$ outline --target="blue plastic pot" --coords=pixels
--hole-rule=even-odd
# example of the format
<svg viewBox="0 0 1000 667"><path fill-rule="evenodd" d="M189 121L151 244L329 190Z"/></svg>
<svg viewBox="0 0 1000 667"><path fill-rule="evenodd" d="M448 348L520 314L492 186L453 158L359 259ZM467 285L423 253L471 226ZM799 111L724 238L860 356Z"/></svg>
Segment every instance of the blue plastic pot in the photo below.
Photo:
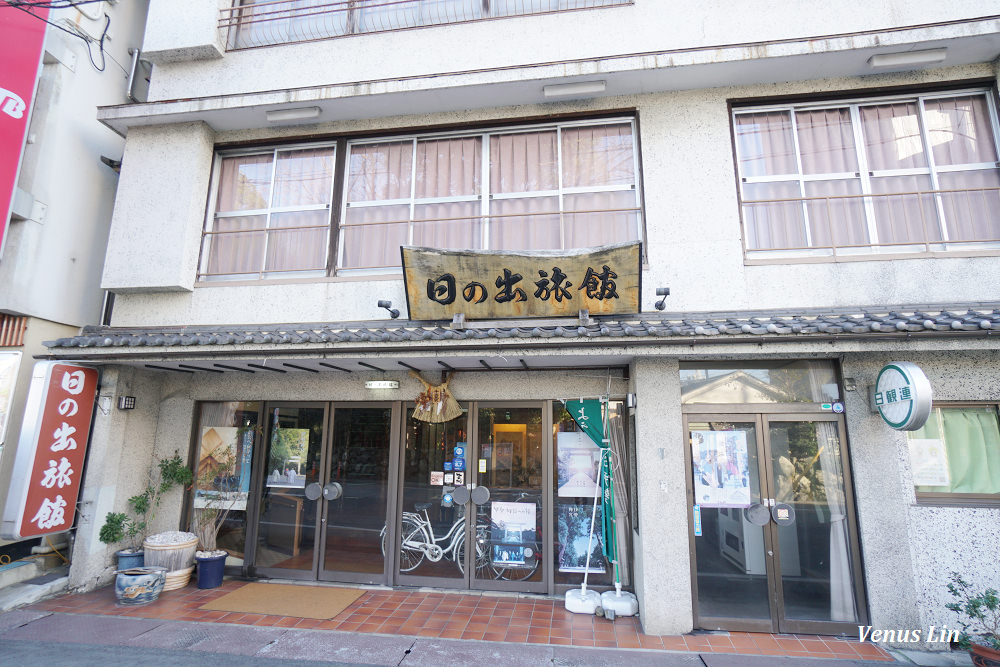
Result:
<svg viewBox="0 0 1000 667"><path fill-rule="evenodd" d="M116 552L117 560L117 570L123 570L140 567L144 566L144 550L140 550L135 552L125 551L120 551Z"/></svg>
<svg viewBox="0 0 1000 667"><path fill-rule="evenodd" d="M224 553L218 556L204 558L202 557L196 557L197 565L197 587L200 589L209 589L217 587L221 585L224 574L225 562L228 554Z"/></svg>

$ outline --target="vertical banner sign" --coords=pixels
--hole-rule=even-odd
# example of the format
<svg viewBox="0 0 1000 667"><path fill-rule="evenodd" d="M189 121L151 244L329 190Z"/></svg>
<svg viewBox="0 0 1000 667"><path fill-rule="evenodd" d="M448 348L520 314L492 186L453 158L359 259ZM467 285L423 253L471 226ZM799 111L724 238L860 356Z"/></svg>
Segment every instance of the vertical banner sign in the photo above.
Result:
<svg viewBox="0 0 1000 667"><path fill-rule="evenodd" d="M6 501L0 538L19 539L64 532L72 528L86 454L98 384L98 373L96 369L58 362L38 362L34 369L17 450L11 484Z"/></svg>
<svg viewBox="0 0 1000 667"><path fill-rule="evenodd" d="M2 2L0 6L0 42L3 46L0 70L0 214L4 215L0 222L0 256L2 256L18 174L43 47L48 9L35 9L33 15Z"/></svg>

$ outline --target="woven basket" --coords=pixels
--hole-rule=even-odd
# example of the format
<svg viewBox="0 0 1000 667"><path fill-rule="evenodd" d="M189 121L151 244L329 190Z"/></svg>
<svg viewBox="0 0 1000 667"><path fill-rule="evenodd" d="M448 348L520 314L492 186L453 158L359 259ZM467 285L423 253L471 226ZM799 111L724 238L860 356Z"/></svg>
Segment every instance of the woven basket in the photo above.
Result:
<svg viewBox="0 0 1000 667"><path fill-rule="evenodd" d="M158 566L166 568L168 572L168 578L171 572L179 570L190 569L194 564L194 558L198 542L197 537L192 534L191 538L185 541L171 544L151 544L148 539L144 542L145 562L146 566Z"/></svg>
<svg viewBox="0 0 1000 667"><path fill-rule="evenodd" d="M165 582L163 587L163 591L167 591L174 590L186 587L190 580L194 566L188 568L167 572L165 576Z"/></svg>

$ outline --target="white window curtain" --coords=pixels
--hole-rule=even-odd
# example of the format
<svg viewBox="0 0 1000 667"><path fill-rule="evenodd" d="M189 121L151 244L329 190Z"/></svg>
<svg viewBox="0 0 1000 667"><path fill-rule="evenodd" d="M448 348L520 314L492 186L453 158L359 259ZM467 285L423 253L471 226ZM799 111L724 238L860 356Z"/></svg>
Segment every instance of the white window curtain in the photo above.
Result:
<svg viewBox="0 0 1000 667"><path fill-rule="evenodd" d="M977 94L849 104L827 108L800 108L739 112L734 117L747 250L834 248L864 248L873 245L930 248L936 242L979 242L1000 240L1000 170L996 169L997 153L990 107L986 94Z"/></svg>
<svg viewBox="0 0 1000 667"><path fill-rule="evenodd" d="M620 122L519 131L350 145L347 202L342 228L340 269L365 270L400 266L399 245L410 245L455 249L538 250L597 246L639 238L638 192L632 124ZM488 165L484 166L484 136L489 150ZM484 185L490 189L484 204Z"/></svg>
<svg viewBox="0 0 1000 667"><path fill-rule="evenodd" d="M332 194L333 166L333 147L275 151L263 154L222 158L219 172L215 214L205 236L206 248L203 275L259 277L281 273L325 270L329 235L329 206Z"/></svg>
<svg viewBox="0 0 1000 667"><path fill-rule="evenodd" d="M853 622L857 621L849 544L846 500L844 490L844 479L840 456L840 445L836 422L816 422L821 478L830 515L829 561L830 565L830 621Z"/></svg>

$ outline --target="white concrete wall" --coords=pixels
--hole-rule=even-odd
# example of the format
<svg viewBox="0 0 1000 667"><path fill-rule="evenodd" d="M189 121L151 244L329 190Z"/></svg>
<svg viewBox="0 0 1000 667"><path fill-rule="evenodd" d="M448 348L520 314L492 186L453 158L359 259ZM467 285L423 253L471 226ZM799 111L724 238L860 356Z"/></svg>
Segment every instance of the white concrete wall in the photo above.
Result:
<svg viewBox="0 0 1000 667"><path fill-rule="evenodd" d="M724 0L694 1L638 0L631 6L522 17L325 40L295 45L228 52L220 60L214 50L219 38L207 34L220 17L212 0L153 0L147 32L151 54L157 61L149 100L161 100L397 78L417 75L675 49L685 49L763 41L849 33L977 17L1000 13L1000 4L995 0L957 0L947 3L923 0L859 3L848 0L829 0L820 4L806 0L760 0L744 11L733 11L733 4Z"/></svg>
<svg viewBox="0 0 1000 667"><path fill-rule="evenodd" d="M642 95L590 101L324 124L306 128L217 133L216 142L279 139L310 133L336 133L491 120L568 112L635 108L639 117L649 265L643 275L643 310L651 310L656 287L671 286L667 311L689 311L979 301L1000 299L1000 257L917 259L753 266L744 265L727 99L848 90L864 91L873 87L988 78L996 75L991 64L901 74ZM212 133L203 124L136 128L130 133L104 284L109 289L138 292L118 296L113 323L124 326L190 324L314 322L380 319L385 315L375 305L378 299L391 299L397 307L405 303L402 280L397 278L355 280L336 278L298 282L228 285L217 283L174 294L139 293L163 290L189 290L194 284L200 232L203 225L211 164Z"/></svg>
<svg viewBox="0 0 1000 667"><path fill-rule="evenodd" d="M138 128L129 133L102 281L104 289L120 292L131 290L171 291L191 289L194 283L213 158L214 133L203 122Z"/></svg>
<svg viewBox="0 0 1000 667"><path fill-rule="evenodd" d="M996 351L968 351L960 356L946 353L851 355L844 359L843 375L856 379L858 390L846 395L851 457L872 624L877 628L926 628L930 625L957 627L955 615L943 607L950 599L946 588L949 572L956 571L977 587L1000 586L997 573L995 536L1000 530L1000 508L943 506L916 502L906 434L887 427L879 416L869 412L866 387L873 384L880 369L888 362L904 358L919 365L928 376L934 392L934 401L1000 401L1000 354Z"/></svg>
<svg viewBox="0 0 1000 667"><path fill-rule="evenodd" d="M6 248L0 262L0 311L14 312L78 326L98 322L103 299L99 284L118 175L100 161L101 155L120 160L125 141L95 119L96 106L126 102L127 69L132 61L127 49L140 46L145 18L145 1L87 6L87 11L101 9L111 17L110 38L105 40L106 59L102 73L91 64L86 43L54 28L47 29L44 60L17 186L35 199L31 218L10 223ZM83 29L100 38L105 19L90 21L72 9L53 12L52 21L73 20ZM102 58L94 46L93 58L100 67Z"/></svg>

